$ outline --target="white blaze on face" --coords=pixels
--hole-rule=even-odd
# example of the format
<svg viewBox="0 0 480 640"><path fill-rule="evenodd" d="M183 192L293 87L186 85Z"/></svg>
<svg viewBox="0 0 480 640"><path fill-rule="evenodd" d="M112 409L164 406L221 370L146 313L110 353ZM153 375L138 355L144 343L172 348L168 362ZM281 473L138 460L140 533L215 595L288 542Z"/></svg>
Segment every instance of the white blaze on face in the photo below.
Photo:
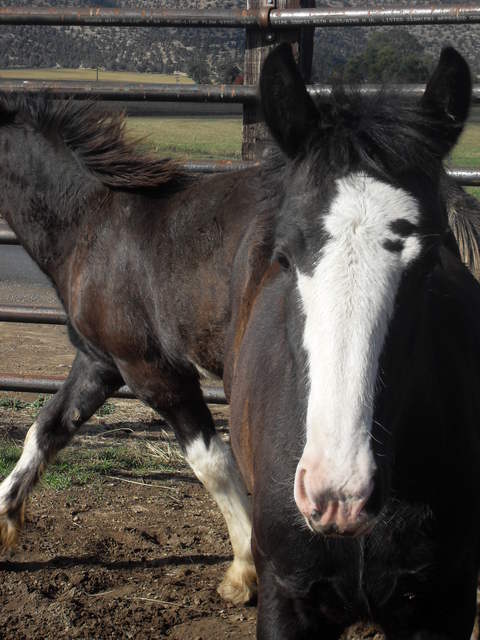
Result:
<svg viewBox="0 0 480 640"><path fill-rule="evenodd" d="M337 181L337 194L322 222L329 237L319 255L312 276L298 272L298 287L305 317L304 344L308 357L309 393L306 426L307 443L299 467L305 468L305 486L310 499L314 501L319 493L341 496L347 500L361 497L371 484L375 468L369 435L372 423L374 394L379 359L387 332L401 278L406 267L420 253L420 242L416 236L401 237L392 232L392 223L401 220L417 226L419 219L419 209L415 199L405 192L362 174L355 174ZM389 250L384 246L387 241L399 243L396 250Z"/></svg>

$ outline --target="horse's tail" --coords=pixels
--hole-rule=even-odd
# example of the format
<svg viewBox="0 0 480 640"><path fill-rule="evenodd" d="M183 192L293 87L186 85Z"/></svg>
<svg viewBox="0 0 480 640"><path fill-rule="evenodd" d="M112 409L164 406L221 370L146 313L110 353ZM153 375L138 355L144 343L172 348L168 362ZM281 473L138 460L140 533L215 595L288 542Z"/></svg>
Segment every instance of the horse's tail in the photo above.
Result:
<svg viewBox="0 0 480 640"><path fill-rule="evenodd" d="M480 282L480 202L473 196L466 192L450 178L445 177L443 187L446 198L449 224L452 230L456 240L462 261L469 269L475 278Z"/></svg>

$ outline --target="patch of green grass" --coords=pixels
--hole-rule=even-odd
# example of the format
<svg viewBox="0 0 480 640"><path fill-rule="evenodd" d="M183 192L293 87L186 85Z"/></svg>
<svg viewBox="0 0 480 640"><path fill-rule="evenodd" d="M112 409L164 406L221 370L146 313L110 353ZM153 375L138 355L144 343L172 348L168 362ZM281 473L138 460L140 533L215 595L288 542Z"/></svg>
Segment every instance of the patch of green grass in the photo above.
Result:
<svg viewBox="0 0 480 640"><path fill-rule="evenodd" d="M473 121L468 123L459 141L449 159L448 165L452 168L456 166L465 168L480 169L480 122ZM480 187L468 187L466 190L480 200Z"/></svg>
<svg viewBox="0 0 480 640"><path fill-rule="evenodd" d="M75 485L80 486L101 481L102 477L115 475L127 471L134 477L141 477L151 472L166 471L172 471L178 464L178 451L171 449L170 457L160 460L157 455L151 453L146 444L136 444L129 445L86 447L72 447L62 452L54 462L49 465L42 479L42 483L53 490L65 490ZM6 477L13 468L21 453L21 447L15 442L7 440L0 440L0 479Z"/></svg>
<svg viewBox="0 0 480 640"><path fill-rule="evenodd" d="M0 477L3 478L7 476L13 468L21 453L21 447L14 442L3 440L5 441L0 441Z"/></svg>
<svg viewBox="0 0 480 640"><path fill-rule="evenodd" d="M15 411L26 410L32 410L35 418L42 407L46 404L49 399L49 396L40 395L34 400L30 402L24 401L17 398L4 397L0 398L0 408L11 409ZM111 415L115 412L116 408L113 403L105 402L94 414L101 417Z"/></svg>
<svg viewBox="0 0 480 640"><path fill-rule="evenodd" d="M450 162L451 166L458 166L470 168L476 168L480 167L480 123L474 122L467 123L467 125L458 143L452 153Z"/></svg>
<svg viewBox="0 0 480 640"><path fill-rule="evenodd" d="M111 415L115 412L116 408L114 404L113 403L105 402L95 413L96 415L101 417L109 415Z"/></svg>
<svg viewBox="0 0 480 640"><path fill-rule="evenodd" d="M8 398L0 398L0 408L3 408L17 410L23 410L30 404L28 403L16 398L12 398L6 397Z"/></svg>
<svg viewBox="0 0 480 640"><path fill-rule="evenodd" d="M48 397L41 395L31 402L23 401L17 398L10 398L8 397L0 398L0 408L5 408L12 409L16 411L27 409L34 410L36 416L40 410L48 400Z"/></svg>
<svg viewBox="0 0 480 640"><path fill-rule="evenodd" d="M219 118L201 117L187 117L177 118L173 117L153 118L129 117L127 121L128 130L133 137L145 139L145 143L161 156L197 159L241 159L242 133L242 117L223 117Z"/></svg>

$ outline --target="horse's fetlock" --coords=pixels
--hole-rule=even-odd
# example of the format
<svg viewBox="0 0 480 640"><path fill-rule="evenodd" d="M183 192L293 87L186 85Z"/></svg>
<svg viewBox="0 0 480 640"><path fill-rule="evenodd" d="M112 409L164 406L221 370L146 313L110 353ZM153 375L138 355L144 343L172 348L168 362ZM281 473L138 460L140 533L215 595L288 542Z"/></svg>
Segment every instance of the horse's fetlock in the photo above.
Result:
<svg viewBox="0 0 480 640"><path fill-rule="evenodd" d="M25 506L25 501L20 506L13 510L11 509L8 510L0 506L0 553L2 553L16 545L18 538L24 522Z"/></svg>
<svg viewBox="0 0 480 640"><path fill-rule="evenodd" d="M219 594L224 600L237 604L245 604L251 601L255 597L257 590L257 574L253 561L248 561L237 559L234 560L228 569L222 582L219 586L217 590Z"/></svg>

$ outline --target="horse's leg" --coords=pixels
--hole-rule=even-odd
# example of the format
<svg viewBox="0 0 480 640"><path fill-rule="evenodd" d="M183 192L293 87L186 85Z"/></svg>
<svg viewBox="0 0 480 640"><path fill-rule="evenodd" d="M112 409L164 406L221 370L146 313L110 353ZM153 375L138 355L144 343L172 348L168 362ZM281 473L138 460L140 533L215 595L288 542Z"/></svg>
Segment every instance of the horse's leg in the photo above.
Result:
<svg viewBox="0 0 480 640"><path fill-rule="evenodd" d="M138 396L163 416L172 427L187 461L195 474L216 502L226 521L234 554L234 559L218 589L219 594L226 600L236 603L248 602L256 591L256 573L251 552L251 528L250 501L230 448L216 432L212 416L203 398L197 374L192 370L180 374L171 370L161 372L152 367L147 370L146 362L132 366L118 365L125 380Z"/></svg>
<svg viewBox="0 0 480 640"><path fill-rule="evenodd" d="M22 454L11 473L0 485L0 549L11 546L15 543L23 521L25 500L42 473L46 465L60 449L66 445L78 429L104 402L122 383L122 379L114 365L101 362L82 352L78 351L69 375L60 389L40 411L36 420L27 433Z"/></svg>

